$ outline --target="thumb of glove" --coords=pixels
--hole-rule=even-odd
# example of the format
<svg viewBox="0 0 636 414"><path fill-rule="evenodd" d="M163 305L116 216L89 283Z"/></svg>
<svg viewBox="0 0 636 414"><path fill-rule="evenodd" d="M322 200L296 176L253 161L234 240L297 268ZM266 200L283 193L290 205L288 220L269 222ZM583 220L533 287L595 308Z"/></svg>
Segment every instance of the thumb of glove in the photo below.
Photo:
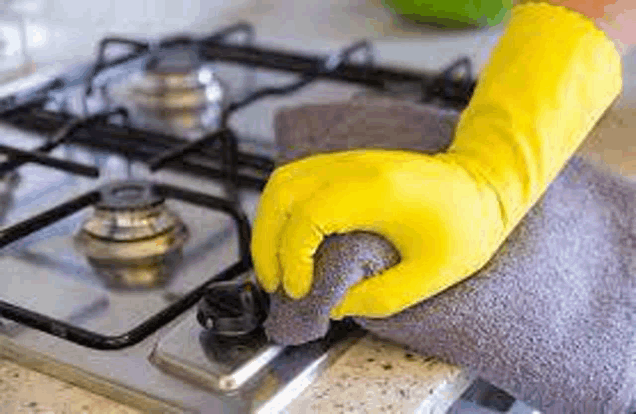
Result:
<svg viewBox="0 0 636 414"><path fill-rule="evenodd" d="M440 292L448 287L448 281L453 278L432 278L426 277L426 263L419 260L410 260L401 262L376 276L366 279L351 287L345 296L330 312L330 318L338 320L348 316L356 316L374 318L382 318L390 316L407 308L421 300L422 292L426 292L430 296Z"/></svg>

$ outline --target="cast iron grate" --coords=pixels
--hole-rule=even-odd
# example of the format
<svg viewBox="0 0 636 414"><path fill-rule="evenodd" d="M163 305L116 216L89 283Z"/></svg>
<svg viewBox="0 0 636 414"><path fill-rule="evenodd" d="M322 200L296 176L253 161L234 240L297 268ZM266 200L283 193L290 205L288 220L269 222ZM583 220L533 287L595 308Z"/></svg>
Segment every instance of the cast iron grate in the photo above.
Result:
<svg viewBox="0 0 636 414"><path fill-rule="evenodd" d="M0 153L5 154L9 160L0 163L0 177L5 177L8 173L12 172L23 165L29 163L34 163L67 172L72 174L95 178L99 178L99 170L95 167L72 161L50 157L47 154L62 144L70 141L73 131L81 125L84 121L73 121L67 123L61 127L48 139L46 143L30 151L16 148L6 145L0 144ZM91 119L108 118L113 115L118 115L118 113L106 113L95 117L91 117Z"/></svg>
<svg viewBox="0 0 636 414"><path fill-rule="evenodd" d="M0 316L80 345L94 349L107 350L123 349L138 343L196 304L203 296L210 286L223 282L232 280L251 269L251 261L249 253L250 227L246 216L230 201L209 195L159 183L148 183L157 196L167 199L174 199L213 210L221 211L231 216L236 223L239 235L239 248L240 256L236 263L209 279L187 294L126 333L114 336L102 335L12 304L4 301L0 301ZM4 247L99 202L102 196L100 190L97 189L52 208L44 212L5 229L0 234L0 248Z"/></svg>
<svg viewBox="0 0 636 414"><path fill-rule="evenodd" d="M222 115L222 125L219 130L194 143L175 137L117 124L102 116L82 121L78 117L63 111L46 110L44 106L50 101L52 92L63 91L68 85L63 79L55 79L28 94L13 95L0 99L0 119L25 130L53 133L68 124L81 123L72 133L72 142L126 156L130 159L149 163L152 169L168 163L170 169L200 175L212 179L225 179L231 199L235 191L230 186L261 190L275 165L272 158L238 151L235 133L228 128L227 121L232 114L263 98L276 95L281 96L296 92L315 81L325 79L362 85L388 91L394 84L405 84L420 91L422 102L436 102L441 105L462 108L467 104L475 87L470 60L464 56L439 74L375 65L372 44L365 40L357 42L341 51L328 56L316 56L298 52L282 51L262 46L254 46L255 30L249 23L240 22L203 38L183 36L170 37L154 43L118 37L105 38L100 43L95 63L84 85L84 100L95 92L94 80L103 71L139 59L148 59L146 64L151 65L153 53L164 48L193 47L202 61L228 62L248 67L281 71L299 74L299 80L285 87L261 89L230 105ZM132 49L126 54L110 60L105 56L112 45L124 45ZM241 44L229 44L228 39L242 32L246 40ZM364 52L365 60L361 63L355 63L349 58L358 51ZM458 71L465 68L463 76L458 76Z"/></svg>

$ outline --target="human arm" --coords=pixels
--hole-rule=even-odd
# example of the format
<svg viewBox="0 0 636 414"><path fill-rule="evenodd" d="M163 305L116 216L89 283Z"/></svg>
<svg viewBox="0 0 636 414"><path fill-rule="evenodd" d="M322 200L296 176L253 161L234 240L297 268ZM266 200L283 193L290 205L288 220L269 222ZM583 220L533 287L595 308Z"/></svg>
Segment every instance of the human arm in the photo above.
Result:
<svg viewBox="0 0 636 414"><path fill-rule="evenodd" d="M592 21L570 10L546 4L517 6L506 30L482 74L470 104L461 117L453 144L447 153L431 156L405 151L362 150L315 156L288 164L275 172L264 190L255 223L252 250L257 278L268 291L275 291L281 284L290 297L303 297L311 288L314 253L325 235L356 230L371 231L384 236L397 247L402 259L398 265L351 288L343 301L332 310L332 318L354 315L372 317L388 316L440 292L474 273L489 260L509 233L547 187L621 89L620 57L614 46Z"/></svg>

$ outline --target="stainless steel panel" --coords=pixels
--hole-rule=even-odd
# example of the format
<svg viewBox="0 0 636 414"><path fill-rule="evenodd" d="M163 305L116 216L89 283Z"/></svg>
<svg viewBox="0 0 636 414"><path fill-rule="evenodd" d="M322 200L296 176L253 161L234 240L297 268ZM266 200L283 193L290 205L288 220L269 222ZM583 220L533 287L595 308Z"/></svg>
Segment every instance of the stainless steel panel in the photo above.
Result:
<svg viewBox="0 0 636 414"><path fill-rule="evenodd" d="M201 386L208 388L212 392L221 393L249 403L251 411L261 413L278 412L283 409L320 375L339 355L365 334L357 328L350 330L339 330L336 334L321 340L295 347L283 347L253 338L249 342L239 343L225 343L205 333L193 313L166 336L160 340L153 352L151 360L165 371Z"/></svg>

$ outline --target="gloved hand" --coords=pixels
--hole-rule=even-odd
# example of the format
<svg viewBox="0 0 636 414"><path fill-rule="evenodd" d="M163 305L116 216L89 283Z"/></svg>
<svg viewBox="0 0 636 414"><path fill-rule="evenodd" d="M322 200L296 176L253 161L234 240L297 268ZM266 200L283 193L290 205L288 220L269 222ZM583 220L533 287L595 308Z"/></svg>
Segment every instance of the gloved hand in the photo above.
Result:
<svg viewBox="0 0 636 414"><path fill-rule="evenodd" d="M314 156L278 169L269 181L263 194L254 230L254 260L256 273L266 290L275 291L281 279L286 292L293 298L301 298L311 289L313 266L312 256L325 235L361 229L382 234L395 245L401 255L401 263L381 275L353 288L347 301L331 312L334 318L351 311L369 316L382 316L403 308L460 280L487 260L488 247L502 240L503 228L497 198L492 189L469 174L460 166L440 159L402 151L361 150Z"/></svg>
<svg viewBox="0 0 636 414"><path fill-rule="evenodd" d="M483 72L470 104L461 117L453 144L445 154L430 156L403 151L361 150L319 155L291 163L275 171L263 192L254 225L252 252L257 278L266 290L273 292L280 284L292 298L301 298L311 289L313 266L312 257L325 235L360 230L377 232L395 245L402 257L400 264L378 276L366 280L353 287L330 315L335 319L350 315L369 317L389 316L425 299L468 277L486 263L514 227L547 187L621 89L620 57L611 41L586 18L567 9L544 4L530 4L516 7L508 27Z"/></svg>

